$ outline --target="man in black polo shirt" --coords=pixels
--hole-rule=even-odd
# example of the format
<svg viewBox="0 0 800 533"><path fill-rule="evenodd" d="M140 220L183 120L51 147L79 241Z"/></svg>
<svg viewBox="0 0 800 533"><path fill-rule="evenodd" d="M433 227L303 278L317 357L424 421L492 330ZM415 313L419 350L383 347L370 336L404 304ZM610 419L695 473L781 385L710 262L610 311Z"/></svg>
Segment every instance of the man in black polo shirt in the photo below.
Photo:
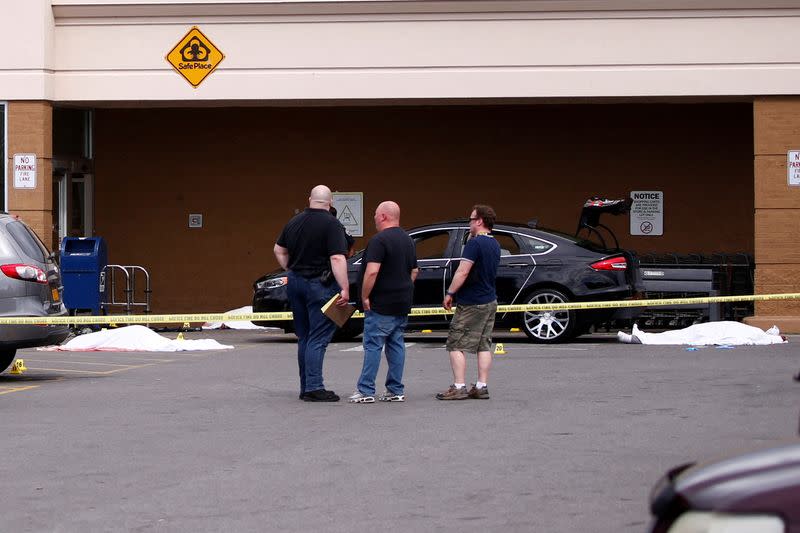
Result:
<svg viewBox="0 0 800 533"><path fill-rule="evenodd" d="M340 298L336 305L345 305L349 299L349 287L346 258L347 246L341 224L329 212L332 196L330 189L322 184L312 189L309 199L309 207L289 221L281 233L274 247L274 253L281 267L289 271L287 291L298 342L298 360L301 390L300 398L306 401L338 402L339 398L333 391L325 390L322 373L323 361L326 349L336 330L336 324L321 312L321 308L339 289Z"/></svg>

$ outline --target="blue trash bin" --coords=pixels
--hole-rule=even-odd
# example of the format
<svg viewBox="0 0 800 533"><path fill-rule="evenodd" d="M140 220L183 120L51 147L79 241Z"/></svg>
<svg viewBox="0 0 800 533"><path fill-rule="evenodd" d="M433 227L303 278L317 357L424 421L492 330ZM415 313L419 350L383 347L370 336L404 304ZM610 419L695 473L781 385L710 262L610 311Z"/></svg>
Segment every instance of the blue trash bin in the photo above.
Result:
<svg viewBox="0 0 800 533"><path fill-rule="evenodd" d="M60 252L60 259L63 288L63 297L64 305L72 312L84 310L91 310L93 315L100 315L101 304L105 299L105 275L104 270L107 264L107 250L105 240L101 237L66 237L61 241Z"/></svg>

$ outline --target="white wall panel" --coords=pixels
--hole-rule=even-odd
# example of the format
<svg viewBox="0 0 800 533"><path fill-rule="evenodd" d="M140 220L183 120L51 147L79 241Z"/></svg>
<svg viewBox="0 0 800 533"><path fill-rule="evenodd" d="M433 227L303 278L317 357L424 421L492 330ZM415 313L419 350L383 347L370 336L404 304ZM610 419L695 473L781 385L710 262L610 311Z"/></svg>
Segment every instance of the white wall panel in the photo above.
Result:
<svg viewBox="0 0 800 533"><path fill-rule="evenodd" d="M344 70L320 71L231 72L214 72L198 89L194 89L178 75L164 72L125 73L115 76L93 73L62 73L55 79L55 91L63 101L103 101L114 95L114 100L144 101L149 100L213 101L234 99L243 101L351 99L460 98L599 97L675 96L698 95L735 96L746 94L796 94L800 83L800 68L768 67L756 69L735 68L641 69L612 68L596 69L514 69L387 70L377 71Z"/></svg>
<svg viewBox="0 0 800 533"><path fill-rule="evenodd" d="M222 69L329 68L376 68L520 66L525 67L555 66L566 67L624 65L650 66L707 64L800 63L800 48L794 45L794 31L800 24L800 16L791 18L705 19L539 20L513 21L435 21L235 24L205 24L199 28L227 55ZM188 23L151 26L125 25L57 27L56 61L59 70L165 68L164 56L193 24Z"/></svg>
<svg viewBox="0 0 800 533"><path fill-rule="evenodd" d="M0 99L13 100L17 99L38 100L53 98L49 77L54 65L52 57L54 34L54 21L51 7L46 0L1 0L0 5L0 48L3 52L0 62Z"/></svg>
<svg viewBox="0 0 800 533"><path fill-rule="evenodd" d="M51 8L46 0L5 0L32 26L26 30L0 17L0 46L18 46L22 52L0 59L0 99L45 98L59 101L361 99L500 97L511 98L541 97L686 96L797 94L800 48L794 45L795 28L800 26L800 9L791 9L787 1L759 2L708 0L694 3L700 10L674 9L685 2L667 2L671 9L656 9L656 3L619 0L500 1L496 2L227 2L150 2L54 0ZM195 90L163 58L195 23L224 52L226 60ZM313 10L333 12L338 7L344 11L337 16L314 14ZM295 16L270 13L278 8L303 14ZM639 6L636 10L620 11L623 6ZM489 11L490 6L502 6L504 10ZM349 13L355 5L364 12Z"/></svg>

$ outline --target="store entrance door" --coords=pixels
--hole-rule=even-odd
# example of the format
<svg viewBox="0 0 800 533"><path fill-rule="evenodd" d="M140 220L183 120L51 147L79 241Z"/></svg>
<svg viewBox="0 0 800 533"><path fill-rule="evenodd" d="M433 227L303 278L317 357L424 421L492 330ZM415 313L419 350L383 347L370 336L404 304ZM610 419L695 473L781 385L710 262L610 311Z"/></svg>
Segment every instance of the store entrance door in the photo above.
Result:
<svg viewBox="0 0 800 533"><path fill-rule="evenodd" d="M93 236L93 175L85 172L74 172L66 168L56 168L53 173L53 249L59 249L61 240L65 237L88 237Z"/></svg>

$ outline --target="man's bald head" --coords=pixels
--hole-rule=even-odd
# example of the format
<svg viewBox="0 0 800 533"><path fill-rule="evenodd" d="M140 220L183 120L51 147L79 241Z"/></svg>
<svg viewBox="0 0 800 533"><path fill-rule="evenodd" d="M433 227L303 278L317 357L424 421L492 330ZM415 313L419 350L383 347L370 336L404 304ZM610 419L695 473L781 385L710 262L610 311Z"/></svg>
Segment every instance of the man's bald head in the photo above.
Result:
<svg viewBox="0 0 800 533"><path fill-rule="evenodd" d="M324 185L316 185L311 191L309 198L309 208L329 209L332 199L332 194L330 189Z"/></svg>
<svg viewBox="0 0 800 533"><path fill-rule="evenodd" d="M390 201L384 201L377 206L375 213L375 218L376 228L380 231L389 227L399 226L400 216L400 207L396 202Z"/></svg>
<svg viewBox="0 0 800 533"><path fill-rule="evenodd" d="M384 214L390 219L396 222L399 222L400 216L400 209L399 205L395 202L391 201L384 201L377 207L376 211Z"/></svg>

